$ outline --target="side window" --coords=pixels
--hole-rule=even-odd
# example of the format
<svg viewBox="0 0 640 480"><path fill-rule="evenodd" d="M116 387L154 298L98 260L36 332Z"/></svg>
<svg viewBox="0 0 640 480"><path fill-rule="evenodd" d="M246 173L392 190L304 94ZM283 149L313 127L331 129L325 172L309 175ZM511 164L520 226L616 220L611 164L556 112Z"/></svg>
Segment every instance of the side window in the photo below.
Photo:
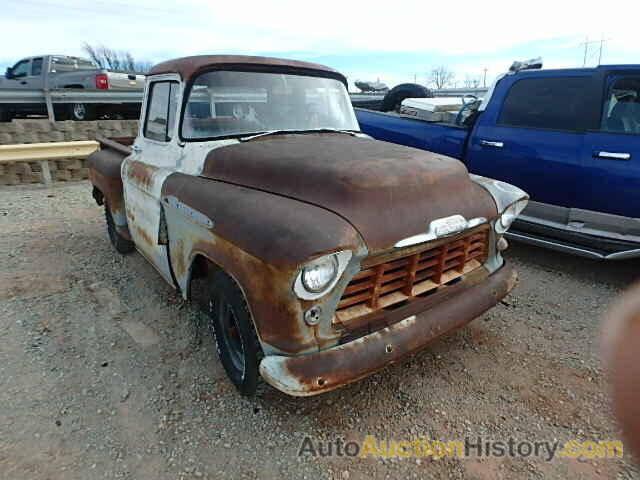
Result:
<svg viewBox="0 0 640 480"><path fill-rule="evenodd" d="M579 129L578 122L585 92L591 77L561 77L559 78L534 78L518 80L510 89L502 107L498 120L498 125L556 130L575 131Z"/></svg>
<svg viewBox="0 0 640 480"><path fill-rule="evenodd" d="M43 58L36 58L32 60L31 76L39 76L42 74Z"/></svg>
<svg viewBox="0 0 640 480"><path fill-rule="evenodd" d="M172 139L178 100L178 83L170 81L153 82L150 87L144 131L144 137L161 142L167 142Z"/></svg>
<svg viewBox="0 0 640 480"><path fill-rule="evenodd" d="M28 75L29 73L29 67L30 61L28 60L24 60L19 62L12 68L12 76L15 77L23 77Z"/></svg>
<svg viewBox="0 0 640 480"><path fill-rule="evenodd" d="M631 75L627 76L614 76L609 78L607 94L605 96L600 130L606 132L634 134L640 134L640 75Z"/></svg>

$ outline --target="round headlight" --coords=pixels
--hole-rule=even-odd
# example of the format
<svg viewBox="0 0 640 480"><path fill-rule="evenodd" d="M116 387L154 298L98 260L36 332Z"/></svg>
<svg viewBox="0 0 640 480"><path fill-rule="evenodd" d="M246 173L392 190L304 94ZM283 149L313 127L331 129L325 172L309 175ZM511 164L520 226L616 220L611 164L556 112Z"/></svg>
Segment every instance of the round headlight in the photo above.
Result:
<svg viewBox="0 0 640 480"><path fill-rule="evenodd" d="M330 285L337 276L338 268L338 261L335 255L329 255L309 262L303 269L301 275L302 284L306 290L312 293L317 293L321 292Z"/></svg>
<svg viewBox="0 0 640 480"><path fill-rule="evenodd" d="M528 201L526 200L520 200L514 203L506 208L495 224L495 229L497 233L501 234L506 232L510 228L512 224L518 216L527 205Z"/></svg>

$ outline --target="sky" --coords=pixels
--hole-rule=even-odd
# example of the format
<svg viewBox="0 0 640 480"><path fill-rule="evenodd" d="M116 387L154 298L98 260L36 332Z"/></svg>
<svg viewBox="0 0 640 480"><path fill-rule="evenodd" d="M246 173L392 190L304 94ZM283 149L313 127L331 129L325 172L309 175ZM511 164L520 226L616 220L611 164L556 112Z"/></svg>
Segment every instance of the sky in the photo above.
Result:
<svg viewBox="0 0 640 480"><path fill-rule="evenodd" d="M171 58L208 53L262 55L306 60L331 66L345 74L352 85L355 80L380 80L391 87L402 82L428 83L430 69L443 65L455 72L455 86L465 87L465 80L476 79L489 83L514 61L542 56L545 68L578 67L584 64L585 38L596 42L589 45L586 64L591 67L599 63L600 39L604 39L601 64L640 63L636 37L640 3L623 0L612 3L556 0L516 1L433 2L408 0L355 2L327 0L320 2L274 0L223 2L209 0L1 0L0 35L0 68L2 72L22 57L52 53L83 56L83 42L131 52L136 59L158 62Z"/></svg>

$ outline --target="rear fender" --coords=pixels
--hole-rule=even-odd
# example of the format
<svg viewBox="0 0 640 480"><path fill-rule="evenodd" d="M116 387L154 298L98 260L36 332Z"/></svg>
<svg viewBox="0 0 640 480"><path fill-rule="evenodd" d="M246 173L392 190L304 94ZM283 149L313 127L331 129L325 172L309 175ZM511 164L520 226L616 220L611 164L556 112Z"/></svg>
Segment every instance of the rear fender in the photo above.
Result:
<svg viewBox="0 0 640 480"><path fill-rule="evenodd" d="M90 155L87 160L87 165L89 169L89 177L94 187L94 197L98 204L105 203L110 210L116 229L120 235L127 239L131 238L129 233L126 215L122 179L120 171L121 165L126 157L123 153L109 149L104 149Z"/></svg>

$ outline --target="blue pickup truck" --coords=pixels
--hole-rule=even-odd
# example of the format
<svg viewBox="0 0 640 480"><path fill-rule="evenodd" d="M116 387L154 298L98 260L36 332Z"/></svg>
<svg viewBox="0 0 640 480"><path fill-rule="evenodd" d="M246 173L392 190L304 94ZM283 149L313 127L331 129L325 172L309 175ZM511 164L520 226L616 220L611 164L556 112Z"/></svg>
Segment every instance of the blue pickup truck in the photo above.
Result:
<svg viewBox="0 0 640 480"><path fill-rule="evenodd" d="M522 68L512 71L498 78L483 99L465 99L461 110L450 122L417 120L399 111L382 112L364 109L355 109L362 131L377 139L423 149L457 158L465 163L470 173L502 180L520 187L529 193L531 201L510 231L509 238L601 260L640 257L640 65L617 65L590 68L547 70Z"/></svg>

